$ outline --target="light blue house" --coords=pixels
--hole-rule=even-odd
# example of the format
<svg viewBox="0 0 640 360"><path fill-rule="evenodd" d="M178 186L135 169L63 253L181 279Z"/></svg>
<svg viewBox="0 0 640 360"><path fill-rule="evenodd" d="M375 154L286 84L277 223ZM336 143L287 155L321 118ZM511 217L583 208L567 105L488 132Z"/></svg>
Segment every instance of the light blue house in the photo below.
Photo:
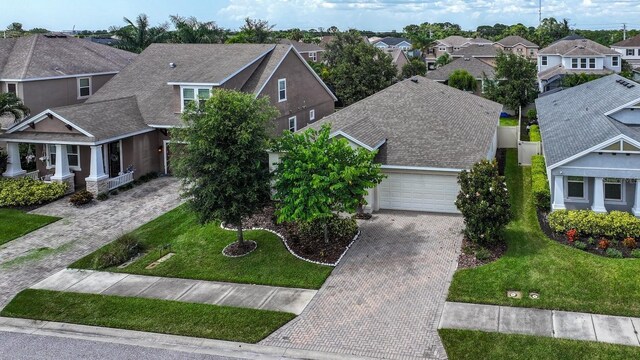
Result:
<svg viewBox="0 0 640 360"><path fill-rule="evenodd" d="M563 209L591 209L596 212L619 210L632 212L635 216L640 216L640 176L640 84L636 83L618 75L611 75L537 99L536 104L542 137L542 145L551 191L552 210Z"/></svg>

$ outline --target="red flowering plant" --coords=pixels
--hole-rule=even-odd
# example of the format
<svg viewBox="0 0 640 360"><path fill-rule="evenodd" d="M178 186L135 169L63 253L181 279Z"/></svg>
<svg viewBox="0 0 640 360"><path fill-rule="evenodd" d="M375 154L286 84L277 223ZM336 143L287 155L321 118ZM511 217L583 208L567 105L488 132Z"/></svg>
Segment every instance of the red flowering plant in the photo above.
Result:
<svg viewBox="0 0 640 360"><path fill-rule="evenodd" d="M635 249L637 245L635 238L631 237L626 237L623 241L623 245L628 248L631 249Z"/></svg>
<svg viewBox="0 0 640 360"><path fill-rule="evenodd" d="M572 228L566 232L567 240L570 242L568 243L573 243L577 238L578 237L578 233L576 229Z"/></svg>
<svg viewBox="0 0 640 360"><path fill-rule="evenodd" d="M601 238L599 242L598 243L598 248L602 250L606 250L610 245L610 241L605 238Z"/></svg>

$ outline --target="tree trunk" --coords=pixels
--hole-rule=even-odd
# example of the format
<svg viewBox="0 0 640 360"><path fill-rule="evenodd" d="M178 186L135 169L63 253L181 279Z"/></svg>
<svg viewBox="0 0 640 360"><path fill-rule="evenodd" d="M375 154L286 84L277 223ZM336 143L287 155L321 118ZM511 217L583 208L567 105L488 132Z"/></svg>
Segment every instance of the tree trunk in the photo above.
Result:
<svg viewBox="0 0 640 360"><path fill-rule="evenodd" d="M237 225L237 241L240 247L243 247L244 245L244 241L242 224L240 223L241 224Z"/></svg>
<svg viewBox="0 0 640 360"><path fill-rule="evenodd" d="M324 239L326 244L330 243L329 242L329 232L328 225L329 227L329 222L327 219L324 224Z"/></svg>
<svg viewBox="0 0 640 360"><path fill-rule="evenodd" d="M361 199L357 206L356 213L359 217L363 215L364 213L364 199Z"/></svg>

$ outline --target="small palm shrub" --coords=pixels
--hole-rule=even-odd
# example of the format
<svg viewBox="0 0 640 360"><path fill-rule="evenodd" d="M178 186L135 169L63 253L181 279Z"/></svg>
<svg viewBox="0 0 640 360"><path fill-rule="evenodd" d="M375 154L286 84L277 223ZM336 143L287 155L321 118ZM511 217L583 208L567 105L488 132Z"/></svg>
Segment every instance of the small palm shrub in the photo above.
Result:
<svg viewBox="0 0 640 360"><path fill-rule="evenodd" d="M89 203L93 200L94 196L92 193L86 190L81 190L77 192L70 196L69 201L71 203L76 206L84 205Z"/></svg>
<svg viewBox="0 0 640 360"><path fill-rule="evenodd" d="M122 264L143 250L143 247L140 243L137 237L131 234L126 234L121 236L113 242L100 249L94 256L92 262L93 269L102 269Z"/></svg>

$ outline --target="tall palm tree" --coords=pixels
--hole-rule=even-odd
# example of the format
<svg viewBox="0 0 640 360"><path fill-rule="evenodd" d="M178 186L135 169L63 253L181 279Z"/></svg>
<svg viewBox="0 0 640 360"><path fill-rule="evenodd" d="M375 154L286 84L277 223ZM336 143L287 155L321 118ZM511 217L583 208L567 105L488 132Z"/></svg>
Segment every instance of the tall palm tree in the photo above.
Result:
<svg viewBox="0 0 640 360"><path fill-rule="evenodd" d="M152 43L161 43L166 41L169 35L167 31L168 24L164 23L154 27L149 27L149 21L146 14L141 14L137 16L135 23L124 16L124 22L128 25L118 28L113 26L111 29L119 39L119 43L115 45L118 48L137 53L141 52Z"/></svg>
<svg viewBox="0 0 640 360"><path fill-rule="evenodd" d="M185 18L175 15L169 16L176 29L173 35L173 41L177 43L221 43L224 39L224 30L218 27L213 21L205 22L200 22L194 17Z"/></svg>
<svg viewBox="0 0 640 360"><path fill-rule="evenodd" d="M0 93L0 117L7 115L13 116L14 122L18 122L25 117L29 115L30 109L23 104L22 100L12 93Z"/></svg>

